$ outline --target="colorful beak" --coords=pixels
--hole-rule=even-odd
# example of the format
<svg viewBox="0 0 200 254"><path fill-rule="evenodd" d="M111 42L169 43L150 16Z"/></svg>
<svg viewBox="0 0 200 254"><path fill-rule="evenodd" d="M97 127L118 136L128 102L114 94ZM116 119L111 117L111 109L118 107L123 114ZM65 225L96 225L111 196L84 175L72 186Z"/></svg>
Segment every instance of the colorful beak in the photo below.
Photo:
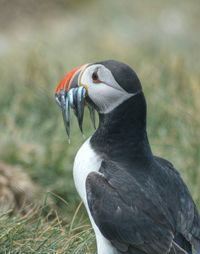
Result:
<svg viewBox="0 0 200 254"><path fill-rule="evenodd" d="M55 94L56 101L61 108L65 127L68 137L70 137L70 108L72 108L78 120L79 126L82 133L82 127L84 112L84 101L86 93L86 89L84 87L80 86L79 85L79 76L83 68L82 67L82 66L74 69L69 72L63 79L59 84L56 89Z"/></svg>
<svg viewBox="0 0 200 254"><path fill-rule="evenodd" d="M82 126L83 122L84 112L85 99L87 92L85 87L80 85L79 83L80 77L82 74L87 65L83 65L85 66L78 67L70 71L63 79L59 84L56 89L55 93L55 97L56 101L61 108L65 127L68 137L69 139L70 137L70 109L72 108L77 118L80 130L83 134ZM90 113L93 123L95 123L95 119L94 115L95 115L94 109L89 106Z"/></svg>

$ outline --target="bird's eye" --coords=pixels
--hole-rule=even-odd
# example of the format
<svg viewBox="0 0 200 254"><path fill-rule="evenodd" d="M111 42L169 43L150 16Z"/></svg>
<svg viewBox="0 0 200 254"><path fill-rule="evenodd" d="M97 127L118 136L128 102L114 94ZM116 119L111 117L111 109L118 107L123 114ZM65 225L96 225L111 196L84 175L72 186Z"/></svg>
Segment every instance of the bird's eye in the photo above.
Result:
<svg viewBox="0 0 200 254"><path fill-rule="evenodd" d="M99 77L97 73L98 72L94 72L92 75L92 79L94 83L96 83L100 82Z"/></svg>

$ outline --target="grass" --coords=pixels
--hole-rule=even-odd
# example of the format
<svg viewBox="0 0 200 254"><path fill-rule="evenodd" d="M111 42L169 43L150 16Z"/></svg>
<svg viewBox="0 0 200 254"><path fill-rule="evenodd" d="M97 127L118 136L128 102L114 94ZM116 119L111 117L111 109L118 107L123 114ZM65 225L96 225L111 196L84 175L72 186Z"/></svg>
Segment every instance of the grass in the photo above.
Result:
<svg viewBox="0 0 200 254"><path fill-rule="evenodd" d="M32 210L27 214L23 216L16 216L10 218L6 213L1 215L0 220L0 228L2 233L0 237L0 253L40 253L44 254L55 253L73 253L80 254L84 252L90 254L93 248L94 237L91 232L91 228L88 223L84 222L83 217L79 212L79 210L75 211L75 215L72 219L71 223L66 225L60 219L56 213L52 219L52 214L49 213L45 216L37 213L40 211L36 210ZM76 215L79 216L77 220ZM5 223L7 227L5 230Z"/></svg>
<svg viewBox="0 0 200 254"><path fill-rule="evenodd" d="M170 160L179 171L190 189L194 199L200 209L200 146L199 139L200 121L198 114L200 107L200 77L199 73L200 63L197 56L199 36L194 25L198 23L199 17L196 13L198 8L198 1L193 1L189 4L185 1L179 2L179 9L175 8L177 1L169 1L163 6L160 1L154 0L154 7L147 2L135 4L128 1L122 6L121 1L109 1L105 7L105 0L95 4L90 1L84 6L74 8L72 13L66 9L66 16L62 13L61 17L54 16L46 25L35 21L33 29L22 31L17 28L24 36L23 40L18 38L15 33L9 30L9 50L3 52L0 57L0 159L10 164L19 165L30 175L32 179L44 188L44 192L48 192L55 205L53 209L45 205L41 208L33 209L26 215L17 214L10 217L6 212L0 216L0 253L74 253L94 253L95 244L93 235L83 207L79 207L80 200L75 190L72 177L72 170L73 160L77 150L84 141L77 127L77 123L73 120L71 145L68 144L60 111L54 101L54 90L58 82L67 71L76 66L84 63L111 58L123 61L131 65L137 72L142 82L148 105L148 131L151 145L154 153ZM169 22L175 11L180 20L173 23L183 24L183 28L165 32L169 27ZM94 132L86 114L84 126L86 138ZM104 13L104 19L101 18Z"/></svg>

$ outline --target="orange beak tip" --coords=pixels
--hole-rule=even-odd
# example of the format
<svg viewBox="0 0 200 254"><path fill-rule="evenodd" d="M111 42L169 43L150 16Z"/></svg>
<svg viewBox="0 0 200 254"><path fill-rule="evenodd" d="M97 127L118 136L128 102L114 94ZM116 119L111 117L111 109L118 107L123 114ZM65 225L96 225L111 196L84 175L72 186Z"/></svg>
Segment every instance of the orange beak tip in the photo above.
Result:
<svg viewBox="0 0 200 254"><path fill-rule="evenodd" d="M77 67L72 70L64 76L64 77L58 85L55 92L57 94L62 90L67 91L69 90L71 82L73 78L73 77L78 71L81 67L79 67L81 66Z"/></svg>

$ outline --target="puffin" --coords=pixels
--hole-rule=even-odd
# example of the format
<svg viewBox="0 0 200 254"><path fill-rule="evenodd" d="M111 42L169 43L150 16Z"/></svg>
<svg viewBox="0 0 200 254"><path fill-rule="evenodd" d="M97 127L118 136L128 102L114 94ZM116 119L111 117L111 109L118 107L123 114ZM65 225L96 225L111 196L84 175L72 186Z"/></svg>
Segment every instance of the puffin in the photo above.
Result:
<svg viewBox="0 0 200 254"><path fill-rule="evenodd" d="M65 127L68 137L70 137L71 110L76 115L81 132L83 122L85 106L89 108L91 119L96 126L95 111L99 117L98 126L92 136L84 142L75 157L73 169L73 176L76 189L85 206L95 234L98 254L183 254L200 253L200 215L189 191L179 173L169 161L153 154L149 142L147 132L147 107L145 98L139 78L133 69L124 63L113 60L108 60L99 62L82 65L70 71L57 86L55 93L56 100L62 112Z"/></svg>

